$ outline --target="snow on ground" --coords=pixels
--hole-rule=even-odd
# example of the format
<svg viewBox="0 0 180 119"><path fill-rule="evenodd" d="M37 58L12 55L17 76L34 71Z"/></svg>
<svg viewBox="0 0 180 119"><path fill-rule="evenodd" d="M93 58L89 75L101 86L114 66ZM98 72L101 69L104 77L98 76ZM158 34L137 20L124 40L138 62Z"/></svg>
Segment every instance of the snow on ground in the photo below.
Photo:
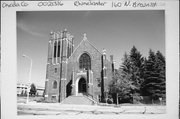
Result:
<svg viewBox="0 0 180 119"><path fill-rule="evenodd" d="M73 105L54 103L38 103L32 102L27 104L23 103L18 103L17 109L18 113L18 115L80 115L84 114L93 115L111 115L130 114L165 114L166 112L166 106L160 106L162 105L156 106L145 105L137 106L138 105L124 106L126 105L116 107L112 106L108 106L90 105Z"/></svg>

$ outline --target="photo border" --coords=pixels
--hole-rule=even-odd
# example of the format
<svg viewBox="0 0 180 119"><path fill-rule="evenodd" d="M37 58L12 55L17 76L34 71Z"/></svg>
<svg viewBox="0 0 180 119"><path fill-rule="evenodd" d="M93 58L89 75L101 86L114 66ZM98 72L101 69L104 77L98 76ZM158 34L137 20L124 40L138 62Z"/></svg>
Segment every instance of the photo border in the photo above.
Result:
<svg viewBox="0 0 180 119"><path fill-rule="evenodd" d="M16 118L20 119L27 118L27 116L22 116L17 115L17 94L16 96L17 91L16 87L17 81L17 35L16 30L17 32L17 26L16 11L53 11L57 10L62 11L74 10L78 11L85 10L165 10L165 38L166 70L166 90L167 88L166 95L166 114L161 114L151 115L147 114L143 115L139 114L123 114L115 116L113 118L143 118L166 119L172 118L173 119L178 118L179 93L179 33L178 29L179 29L178 5L178 1L162 1L158 1L162 6L158 6L154 8L116 8L106 7L84 6L77 7L73 6L73 1L62 1L65 5L61 7L39 7L35 5L40 1L26 1L30 5L27 7L21 7L3 8L1 7L1 118L4 119ZM78 118L85 118L83 117L90 118L112 118L112 117L112 115L92 115L89 117L86 115L78 115ZM59 116L53 115L55 116L50 115L40 116L33 116L28 116L30 118L59 118ZM76 116L72 115L61 115L61 118L76 118ZM1 5L3 2L10 3L13 1L1 1ZM108 2L113 2L111 1L105 1ZM16 2L21 2L20 0Z"/></svg>

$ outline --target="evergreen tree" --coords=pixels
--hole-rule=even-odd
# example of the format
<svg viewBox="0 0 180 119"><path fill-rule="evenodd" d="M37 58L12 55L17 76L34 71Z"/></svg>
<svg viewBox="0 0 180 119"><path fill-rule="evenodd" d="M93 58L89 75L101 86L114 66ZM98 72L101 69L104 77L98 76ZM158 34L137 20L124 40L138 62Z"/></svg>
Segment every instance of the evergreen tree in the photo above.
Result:
<svg viewBox="0 0 180 119"><path fill-rule="evenodd" d="M120 68L122 70L121 73L121 77L122 75L121 80L122 84L123 84L125 80L126 82L124 83L128 85L126 85L126 90L130 92L128 92L131 99L132 98L135 103L139 101L140 99L140 94L141 84L143 81L143 72L142 74L143 67L143 63L144 59L140 53L136 48L134 45L130 52L130 56L129 54L128 56L126 52L123 59L123 62Z"/></svg>
<svg viewBox="0 0 180 119"><path fill-rule="evenodd" d="M121 103L126 102L127 103L132 102L132 95L131 91L132 93L132 88L134 88L133 83L132 85L132 81L126 79L129 79L129 75L127 75L124 77L121 76L123 75L120 75L121 73L122 74L121 70L119 70L119 77L120 77L118 81L117 80L117 84L119 91L118 93L120 100Z"/></svg>
<svg viewBox="0 0 180 119"><path fill-rule="evenodd" d="M165 89L166 85L165 86L166 82L166 78L165 77L166 73L164 72L166 72L165 59L165 58L160 51L157 51L156 56L156 62L155 67L156 65L156 70L159 74L159 86L161 91L160 92L159 97L161 97L165 99L166 97L165 98L166 91L166 87Z"/></svg>
<svg viewBox="0 0 180 119"><path fill-rule="evenodd" d="M124 94L122 94L122 100L124 95L124 98L129 98L130 101L132 97L132 88L133 90L137 88L133 85L132 79L131 81L132 73L131 62L130 58L127 54L126 52L124 55L124 56L122 64L119 70L120 70L121 80L122 81L119 81L121 85L120 86L121 90L123 90Z"/></svg>
<svg viewBox="0 0 180 119"><path fill-rule="evenodd" d="M130 88L131 85L129 81L125 80L125 78L121 78L123 77L119 74L121 74L121 70L116 70L115 74L114 75L113 80L110 82L109 87L109 92L111 96L112 96L114 101L113 102L117 103L117 94L118 96L118 100L119 100L118 104L120 101L120 104L122 100L126 100L128 103L131 97L130 92L131 91Z"/></svg>
<svg viewBox="0 0 180 119"><path fill-rule="evenodd" d="M163 55L158 51L156 54L151 50L149 52L148 60L145 61L144 70L144 79L145 79L142 86L142 94L145 96L150 96L151 98L155 100L159 99L159 97L163 97L165 92L165 59Z"/></svg>
<svg viewBox="0 0 180 119"><path fill-rule="evenodd" d="M127 79L125 80L130 80L131 75L130 75L132 71L131 70L131 64L129 56L128 56L126 52L124 55L124 58L121 60L123 60L122 65L121 65L119 70L121 70L122 79L123 78Z"/></svg>
<svg viewBox="0 0 180 119"><path fill-rule="evenodd" d="M148 60L146 60L144 67L144 79L145 79L142 86L143 86L142 89L143 92L142 92L144 96L149 96L154 94L153 90L154 86L154 81L158 80L157 79L157 73L155 71L155 54L151 49L149 52Z"/></svg>
<svg viewBox="0 0 180 119"><path fill-rule="evenodd" d="M113 94L118 94L120 98L120 101L127 99L132 103L131 99L133 98L133 102L137 102L141 99L140 96L150 96L153 100L157 100L161 97L165 99L165 92L166 94L165 87L165 80L166 82L165 73L165 58L159 50L155 53L151 50L149 51L149 55L147 59L143 57L139 51L137 50L135 46L133 46L129 54L129 56L126 52L124 55L122 64L119 69L116 73L111 82L109 86L110 88L110 93Z"/></svg>
<svg viewBox="0 0 180 119"><path fill-rule="evenodd" d="M140 93L140 88L141 84L143 81L142 73L143 63L144 59L140 53L136 48L134 45L130 52L130 59L131 73L130 71L131 76L130 78L133 83L134 87L136 87L134 91L132 92L135 93Z"/></svg>
<svg viewBox="0 0 180 119"><path fill-rule="evenodd" d="M31 84L30 95L36 95L37 90L36 87L34 83Z"/></svg>

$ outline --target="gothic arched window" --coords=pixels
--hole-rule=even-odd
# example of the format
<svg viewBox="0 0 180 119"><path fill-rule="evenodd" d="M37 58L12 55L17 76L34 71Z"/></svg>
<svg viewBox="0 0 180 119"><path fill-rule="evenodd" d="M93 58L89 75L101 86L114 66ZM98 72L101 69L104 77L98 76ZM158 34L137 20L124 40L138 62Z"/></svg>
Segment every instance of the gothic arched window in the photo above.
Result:
<svg viewBox="0 0 180 119"><path fill-rule="evenodd" d="M55 40L54 47L54 59L56 56L56 54L57 50L56 52L57 48L57 42Z"/></svg>
<svg viewBox="0 0 180 119"><path fill-rule="evenodd" d="M58 45L58 53L57 57L60 57L60 45L61 45L59 40Z"/></svg>
<svg viewBox="0 0 180 119"><path fill-rule="evenodd" d="M91 60L90 56L86 53L84 53L80 56L79 61L79 68L82 69L88 70L91 69Z"/></svg>
<svg viewBox="0 0 180 119"><path fill-rule="evenodd" d="M57 87L57 81L54 81L53 84L53 89L56 89Z"/></svg>

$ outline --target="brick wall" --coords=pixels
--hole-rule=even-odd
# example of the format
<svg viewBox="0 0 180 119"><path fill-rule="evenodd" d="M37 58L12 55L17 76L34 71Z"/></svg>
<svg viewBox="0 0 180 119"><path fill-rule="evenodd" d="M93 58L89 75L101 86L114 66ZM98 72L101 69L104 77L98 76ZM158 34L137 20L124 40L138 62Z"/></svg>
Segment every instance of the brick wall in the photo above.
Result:
<svg viewBox="0 0 180 119"><path fill-rule="evenodd" d="M79 64L79 58L83 53L87 53L91 58L91 71L92 69L91 75L93 84L92 84L89 92L93 97L93 98L97 100L98 95L101 95L101 87L98 86L98 79L101 79L102 63L101 58L102 54L92 45L90 44L88 40L82 40L78 47L77 47L73 53L69 58L66 63L63 63L63 71L62 69L63 78L66 80L62 80L61 87L61 92L62 90L61 96L63 99L66 98L66 85L72 80L73 76L73 70L74 72L74 79L72 83L73 85L74 83L72 90L72 94L75 94L75 84L76 80L82 76L76 74L80 73ZM48 101L52 101L51 97L56 94L58 99L59 91L60 72L60 64L53 65L51 63L47 65L47 75L48 83L46 83L46 95L48 95ZM111 63L107 60L104 62L106 67L107 78L104 79L104 87L105 85L104 91L107 91L109 82L112 78L112 70ZM58 84L57 87L57 89L53 89L53 81L55 81L56 80ZM82 75L83 77L87 79L86 75ZM57 71L55 73L55 67ZM67 69L66 67L67 65Z"/></svg>

